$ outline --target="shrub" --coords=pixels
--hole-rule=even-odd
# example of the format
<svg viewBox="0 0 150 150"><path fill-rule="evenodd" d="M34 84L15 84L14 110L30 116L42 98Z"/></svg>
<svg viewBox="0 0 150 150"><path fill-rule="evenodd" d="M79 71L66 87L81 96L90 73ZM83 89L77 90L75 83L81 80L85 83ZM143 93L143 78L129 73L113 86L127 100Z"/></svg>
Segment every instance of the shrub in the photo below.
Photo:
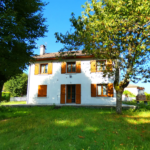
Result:
<svg viewBox="0 0 150 150"><path fill-rule="evenodd" d="M126 89L123 93L124 95L128 95L130 97L136 97L133 93L127 90Z"/></svg>
<svg viewBox="0 0 150 150"><path fill-rule="evenodd" d="M150 100L150 94L144 94L146 95L146 99L149 100Z"/></svg>
<svg viewBox="0 0 150 150"><path fill-rule="evenodd" d="M19 97L23 95L26 95L27 93L27 87L28 75L24 73L18 75L14 77L13 77L4 84L4 92L10 92L12 97Z"/></svg>
<svg viewBox="0 0 150 150"><path fill-rule="evenodd" d="M6 102L10 101L10 92L2 92L2 97L1 101L8 101Z"/></svg>

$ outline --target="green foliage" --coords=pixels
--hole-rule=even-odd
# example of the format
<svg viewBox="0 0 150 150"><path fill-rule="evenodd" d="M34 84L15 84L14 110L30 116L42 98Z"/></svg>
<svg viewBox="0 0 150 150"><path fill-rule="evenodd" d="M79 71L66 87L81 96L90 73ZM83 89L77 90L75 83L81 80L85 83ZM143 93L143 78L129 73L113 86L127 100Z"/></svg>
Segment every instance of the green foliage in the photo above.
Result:
<svg viewBox="0 0 150 150"><path fill-rule="evenodd" d="M1 94L1 90L3 86L4 83L12 77L23 72L23 70L27 68L29 61L33 60L34 52L33 54L33 49L37 47L35 43L38 38L46 36L44 35L47 30L47 26L45 24L46 19L44 18L42 13L43 9L47 4L41 0L8 0L1 0L0 3L0 96Z"/></svg>
<svg viewBox="0 0 150 150"><path fill-rule="evenodd" d="M143 93L146 95L146 99L149 100L150 100L150 94L149 94L146 92Z"/></svg>
<svg viewBox="0 0 150 150"><path fill-rule="evenodd" d="M136 97L133 93L127 90L126 89L123 93L123 94L128 96L129 97Z"/></svg>
<svg viewBox="0 0 150 150"><path fill-rule="evenodd" d="M9 102L10 101L10 97L11 93L9 92L2 92L2 96L1 101L5 101Z"/></svg>
<svg viewBox="0 0 150 150"><path fill-rule="evenodd" d="M66 51L79 50L82 45L83 53L90 54L99 59L106 59L113 58L119 61L115 61L114 70L115 71L119 68L124 71L121 74L122 80L120 86L126 87L127 83L130 78L130 81L137 82L140 80L146 80L150 77L149 73L149 69L145 65L149 63L150 58L150 49L149 45L150 35L149 37L150 29L150 3L147 1L142 1L138 0L134 1L116 0L106 0L100 1L96 0L92 0L84 4L83 8L86 9L82 12L82 16L80 16L76 19L73 13L70 20L74 29L74 33L67 32L66 35L55 33L56 39L57 37L57 41L66 45L60 50L61 52ZM107 69L103 72L106 73L113 74L113 72L110 73ZM118 78L115 79L118 80Z"/></svg>
<svg viewBox="0 0 150 150"><path fill-rule="evenodd" d="M149 100L150 100L150 94L146 94L146 99Z"/></svg>
<svg viewBox="0 0 150 150"><path fill-rule="evenodd" d="M4 84L4 90L10 92L11 94L11 96L16 97L17 97L21 96L26 95L27 91L27 87L28 75L24 73L23 73L19 75L18 75L14 77L13 77Z"/></svg>
<svg viewBox="0 0 150 150"><path fill-rule="evenodd" d="M135 82L142 81L146 82L150 82L150 77L148 65L150 64L150 34L149 36L150 30L150 4L148 0L143 1L139 0L102 0L103 1L95 0L90 0L83 5L84 11L82 12L82 16L80 16L76 19L73 13L70 20L74 29L73 33L66 32L68 33L66 35L55 33L57 40L56 42L60 42L65 45L59 52L78 50L81 48L83 49L83 53L85 53L89 55L93 55L96 59L113 59L114 63L112 72L107 69L103 71L105 77L108 73L108 75L114 75L115 79L114 83L117 91L122 91L128 85L130 81ZM121 71L121 77L119 77L119 68Z"/></svg>
<svg viewBox="0 0 150 150"><path fill-rule="evenodd" d="M132 100L134 101L124 101L121 103L125 104L138 106L138 109L136 111L140 112L141 111L150 111L150 101L147 102L147 106L144 102L145 101L139 101L139 103L138 105L136 100Z"/></svg>

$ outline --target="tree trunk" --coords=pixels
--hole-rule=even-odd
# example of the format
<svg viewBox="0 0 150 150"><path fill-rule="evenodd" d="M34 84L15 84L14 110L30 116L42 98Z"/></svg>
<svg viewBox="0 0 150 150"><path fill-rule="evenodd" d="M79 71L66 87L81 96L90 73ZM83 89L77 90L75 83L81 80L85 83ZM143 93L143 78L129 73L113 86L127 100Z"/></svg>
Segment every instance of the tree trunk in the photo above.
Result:
<svg viewBox="0 0 150 150"><path fill-rule="evenodd" d="M122 114L122 96L123 92L121 91L116 91L116 99L117 97L116 102L116 111L118 114Z"/></svg>

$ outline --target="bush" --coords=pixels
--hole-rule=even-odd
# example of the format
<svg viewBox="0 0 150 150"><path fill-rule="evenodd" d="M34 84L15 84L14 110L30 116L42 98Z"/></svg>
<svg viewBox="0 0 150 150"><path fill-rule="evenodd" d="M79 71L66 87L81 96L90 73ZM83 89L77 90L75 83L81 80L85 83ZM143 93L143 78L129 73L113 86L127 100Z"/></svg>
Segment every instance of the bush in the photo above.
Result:
<svg viewBox="0 0 150 150"><path fill-rule="evenodd" d="M146 96L146 100L150 100L150 94L149 94L145 92L144 92Z"/></svg>
<svg viewBox="0 0 150 150"><path fill-rule="evenodd" d="M127 90L126 89L123 93L124 95L128 95L128 97L136 97L133 93Z"/></svg>
<svg viewBox="0 0 150 150"><path fill-rule="evenodd" d="M23 95L26 95L27 93L27 87L28 75L24 73L18 75L14 77L13 77L4 84L4 92L10 92L12 97L19 97Z"/></svg>
<svg viewBox="0 0 150 150"><path fill-rule="evenodd" d="M2 92L2 97L1 101L5 101L9 102L10 100L10 92Z"/></svg>

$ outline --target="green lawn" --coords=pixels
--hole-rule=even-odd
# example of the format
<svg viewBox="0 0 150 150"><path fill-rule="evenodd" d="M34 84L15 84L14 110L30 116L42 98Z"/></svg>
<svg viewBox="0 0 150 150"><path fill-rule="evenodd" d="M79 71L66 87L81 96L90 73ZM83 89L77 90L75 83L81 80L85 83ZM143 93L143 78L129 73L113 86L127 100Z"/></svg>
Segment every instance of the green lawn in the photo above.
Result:
<svg viewBox="0 0 150 150"><path fill-rule="evenodd" d="M2 101L0 104L1 105L9 105L22 104L26 104L26 101L12 101L8 102Z"/></svg>
<svg viewBox="0 0 150 150"><path fill-rule="evenodd" d="M0 106L0 150L60 150L113 150L148 150L150 146L150 111L134 110L129 110L123 111L123 115L117 115L114 110L87 108L81 108L63 107L59 109L54 109L54 107L38 107L16 108L12 108Z"/></svg>
<svg viewBox="0 0 150 150"><path fill-rule="evenodd" d="M124 101L121 103L126 104L133 105L137 105L137 101L135 100L131 101ZM143 101L139 101L141 105L142 104L144 104L144 102ZM150 101L146 102L150 105ZM138 104L138 105L139 105L139 104Z"/></svg>

